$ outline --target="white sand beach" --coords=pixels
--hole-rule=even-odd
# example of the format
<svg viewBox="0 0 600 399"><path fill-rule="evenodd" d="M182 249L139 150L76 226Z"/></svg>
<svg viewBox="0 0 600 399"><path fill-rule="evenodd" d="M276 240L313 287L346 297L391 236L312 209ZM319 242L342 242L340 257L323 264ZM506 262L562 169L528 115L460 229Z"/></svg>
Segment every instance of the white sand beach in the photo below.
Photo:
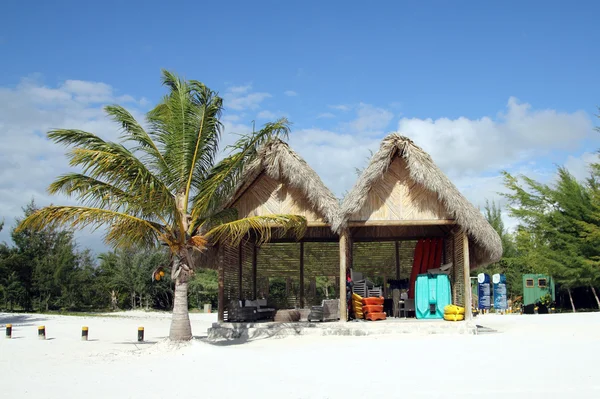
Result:
<svg viewBox="0 0 600 399"><path fill-rule="evenodd" d="M229 341L216 345L205 342L206 330L216 318L216 314L191 314L193 331L197 338L189 344L174 345L167 342L170 318L168 313L134 311L112 314L108 317L90 317L0 313L0 324L13 323L13 339L0 338L0 372L3 396L9 398L157 398L180 397L217 398L385 398L529 398L600 397L597 360L600 354L600 313L541 315L487 315L476 318L476 322L497 331L476 335L415 335L351 337L329 336L308 336L259 339L247 342ZM41 324L47 328L47 341L37 339L37 328ZM144 326L146 343L137 343L137 326ZM81 341L81 326L89 326L89 342Z"/></svg>

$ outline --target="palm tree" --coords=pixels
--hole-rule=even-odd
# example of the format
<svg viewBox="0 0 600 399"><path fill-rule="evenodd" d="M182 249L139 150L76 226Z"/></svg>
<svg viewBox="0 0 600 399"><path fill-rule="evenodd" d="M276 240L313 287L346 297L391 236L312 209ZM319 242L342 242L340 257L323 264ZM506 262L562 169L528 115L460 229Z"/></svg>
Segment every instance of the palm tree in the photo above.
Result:
<svg viewBox="0 0 600 399"><path fill-rule="evenodd" d="M203 251L222 242L237 246L252 231L260 243L270 239L273 226L279 234L292 233L298 237L303 236L307 221L298 215L272 215L239 219L235 210L223 208L239 181L246 165L255 158L259 148L270 140L289 135L289 123L284 119L266 124L261 130L241 136L224 159L217 161L222 128L220 119L224 102L217 94L198 81L186 81L163 69L162 82L170 90L162 101L146 115L147 129L122 107L115 105L105 107L105 112L122 127L121 143L105 141L95 134L73 129L52 130L47 135L54 142L74 147L67 153L71 166L82 168L80 173L70 173L59 177L49 187L49 193L61 193L78 198L82 206L49 206L38 210L20 223L18 229L40 229L46 226L67 226L77 228L107 226L105 242L115 248L137 246L153 247L160 242L170 249L169 269L175 284L174 306L170 334L171 340L189 340L192 336L187 299L188 281L198 262L192 251Z"/></svg>

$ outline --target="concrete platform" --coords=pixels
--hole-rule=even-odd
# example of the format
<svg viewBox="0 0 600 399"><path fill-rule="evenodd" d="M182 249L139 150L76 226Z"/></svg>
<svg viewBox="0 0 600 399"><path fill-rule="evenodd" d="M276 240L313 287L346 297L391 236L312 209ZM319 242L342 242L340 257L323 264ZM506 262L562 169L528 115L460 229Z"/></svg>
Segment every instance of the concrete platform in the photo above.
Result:
<svg viewBox="0 0 600 399"><path fill-rule="evenodd" d="M344 323L340 322L302 322L286 323L264 322L236 323L223 322L215 323L208 330L208 339L213 340L228 339L226 340L237 339L248 340L262 338L308 335L325 336L329 335L346 336L391 335L416 334L420 335L437 334L478 334L477 325L473 322L450 322L442 320L425 320L392 318L387 320L377 321L352 321Z"/></svg>

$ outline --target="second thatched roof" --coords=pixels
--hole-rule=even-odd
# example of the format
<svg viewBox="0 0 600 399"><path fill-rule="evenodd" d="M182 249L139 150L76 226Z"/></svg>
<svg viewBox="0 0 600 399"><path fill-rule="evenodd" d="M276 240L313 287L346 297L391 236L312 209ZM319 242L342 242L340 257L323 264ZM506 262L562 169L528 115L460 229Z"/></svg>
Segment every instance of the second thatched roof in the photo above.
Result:
<svg viewBox="0 0 600 399"><path fill-rule="evenodd" d="M257 156L245 170L238 186L227 206L232 205L258 177L262 172L274 180L280 181L292 188L298 189L307 199L310 204L329 224L335 224L339 215L339 203L337 198L324 184L316 172L294 151L290 148L288 144L279 139L274 139L259 149Z"/></svg>
<svg viewBox="0 0 600 399"><path fill-rule="evenodd" d="M406 163L410 177L417 183L436 194L449 213L455 220L456 224L465 230L469 236L475 252L471 254L473 266L480 266L495 262L501 258L503 252L500 237L487 221L481 212L472 205L458 190L442 171L434 163L430 156L406 137L396 133L389 135L383 140L379 149L352 189L345 198L341 207L340 216L333 225L334 230L339 232L347 223L350 216L361 209L367 199L370 190L384 175L396 155L403 158Z"/></svg>

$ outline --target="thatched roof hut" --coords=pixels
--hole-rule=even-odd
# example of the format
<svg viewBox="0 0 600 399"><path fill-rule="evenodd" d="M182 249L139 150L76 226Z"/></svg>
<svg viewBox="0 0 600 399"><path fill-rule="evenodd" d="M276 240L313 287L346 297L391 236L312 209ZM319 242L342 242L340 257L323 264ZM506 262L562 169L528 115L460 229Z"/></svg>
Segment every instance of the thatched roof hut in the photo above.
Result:
<svg viewBox="0 0 600 399"><path fill-rule="evenodd" d="M458 190L440 169L435 165L430 156L408 138L395 133L387 136L381 144L380 148L342 203L339 217L333 225L334 230L338 232L355 220L362 221L371 218L388 220L393 219L411 219L416 222L420 220L435 222L435 220L452 220L469 235L471 267L477 267L497 261L502 255L502 246L500 238L496 232L486 220L481 212L472 205ZM403 179L405 197L399 200L387 209L388 214L381 219L381 213L385 211L382 196L390 196L398 179ZM383 184L390 174L395 181L388 183L387 192L377 195L373 191ZM413 202L410 215L398 214L402 202Z"/></svg>
<svg viewBox="0 0 600 399"><path fill-rule="evenodd" d="M283 141L277 139L269 142L260 149L256 158L246 169L231 199L225 207L234 207L238 209L240 218L245 217L281 213L294 214L305 216L309 227L327 226L335 223L339 214L339 202L332 192L327 188L314 170L295 152Z"/></svg>

